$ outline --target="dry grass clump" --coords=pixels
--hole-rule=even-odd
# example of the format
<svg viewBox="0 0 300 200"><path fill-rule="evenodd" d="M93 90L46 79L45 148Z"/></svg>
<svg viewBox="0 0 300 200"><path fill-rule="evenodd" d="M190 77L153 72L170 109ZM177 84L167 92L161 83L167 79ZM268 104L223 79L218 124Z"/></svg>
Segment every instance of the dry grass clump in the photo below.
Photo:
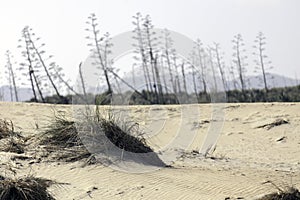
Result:
<svg viewBox="0 0 300 200"><path fill-rule="evenodd" d="M19 133L14 131L14 126L12 121L9 121L0 119L0 140L6 138L11 137L15 137L20 138L23 136Z"/></svg>
<svg viewBox="0 0 300 200"><path fill-rule="evenodd" d="M82 136L84 142L89 150L96 153L101 162L106 162L110 163L113 162L126 161L140 163L147 165L157 166L162 167L166 165L146 142L145 138L143 137L144 133L139 129L139 125L136 123L128 120L126 116L120 117L112 111L110 110L107 115L96 111L96 113L92 119L88 120L87 124L79 124L79 128L87 130L80 133Z"/></svg>
<svg viewBox="0 0 300 200"><path fill-rule="evenodd" d="M110 113L109 117L105 118L99 114L95 114L90 118L84 118L78 122L70 120L63 114L56 116L49 126L42 132L41 142L47 150L48 152L52 152L50 156L56 160L61 160L69 162L72 161L76 161L86 159L89 164L96 162L94 158L95 154L107 151L107 149L114 148L120 149L123 151L135 153L155 153L146 143L142 135L141 131L138 130L138 125L134 123L125 122L117 119L114 115ZM156 154L156 159L160 161L157 163L163 163ZM76 130L78 127L81 131ZM107 141L111 141L109 145Z"/></svg>
<svg viewBox="0 0 300 200"><path fill-rule="evenodd" d="M23 140L21 139L7 138L9 139L4 139L0 140L0 145L1 143L0 150L1 151L6 152L10 152L14 153L21 154L25 152L25 145Z"/></svg>
<svg viewBox="0 0 300 200"><path fill-rule="evenodd" d="M298 189L292 187L286 190L285 191L281 190L279 192L266 195L258 200L300 200L300 193Z"/></svg>
<svg viewBox="0 0 300 200"><path fill-rule="evenodd" d="M11 134L11 123L8 122L4 120L0 119L0 139L6 138L10 136Z"/></svg>
<svg viewBox="0 0 300 200"><path fill-rule="evenodd" d="M10 121L4 120L0 120L0 151L17 153L20 154L20 153L24 153L25 143L25 138L19 133L14 131L14 126L12 122Z"/></svg>
<svg viewBox="0 0 300 200"><path fill-rule="evenodd" d="M67 162L76 161L84 159L89 158L91 155L84 146L81 141L75 126L75 122L66 118L65 114L59 114L61 115L56 115L54 119L46 129L42 133L41 139L40 143L44 145L47 150L54 153L53 158L57 160L62 160Z"/></svg>
<svg viewBox="0 0 300 200"><path fill-rule="evenodd" d="M101 118L99 121L100 126L106 137L115 145L119 148L124 150L127 151L135 153L146 153L153 152L153 150L146 144L145 139L140 136L142 135L135 132L138 132L138 129L134 127L138 125L136 124L130 125L129 123L121 122L117 123L117 121L112 118L108 119ZM122 124L123 126L122 128L117 124Z"/></svg>
<svg viewBox="0 0 300 200"><path fill-rule="evenodd" d="M54 200L54 198L47 192L47 188L53 183L52 181L40 178L38 178L31 176L27 176L29 177L21 178L10 178L0 177L0 199L3 200Z"/></svg>
<svg viewBox="0 0 300 200"><path fill-rule="evenodd" d="M69 147L78 146L82 145L75 126L75 122L67 119L64 115L56 115L54 119L42 134L41 142L42 144L53 145L63 147Z"/></svg>

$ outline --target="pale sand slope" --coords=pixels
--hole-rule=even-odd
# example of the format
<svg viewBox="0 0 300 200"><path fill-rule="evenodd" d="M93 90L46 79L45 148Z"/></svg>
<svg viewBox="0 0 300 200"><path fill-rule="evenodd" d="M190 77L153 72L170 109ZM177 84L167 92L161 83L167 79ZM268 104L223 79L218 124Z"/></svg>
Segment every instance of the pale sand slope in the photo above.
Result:
<svg viewBox="0 0 300 200"><path fill-rule="evenodd" d="M175 168L167 168L140 174L121 172L99 164L83 167L81 162L69 163L43 162L30 164L23 160L13 164L17 170L18 174L32 174L68 184L51 186L50 190L55 197L60 200L77 199L176 199L209 199L216 200L228 197L243 197L247 199L253 199L260 195L276 191L276 187L264 182L271 181L280 187L291 186L300 187L300 103L274 103L261 104L227 104L222 108L225 117L224 124L216 149L211 158L204 159L196 153L189 153L193 150L200 150L207 133L214 122L222 119L222 111L217 114L217 120L211 120L211 111L214 106L210 105L172 106L136 106L118 107L114 109L126 111L130 116L125 119L137 122L147 135L147 143L156 150L169 153L176 152L176 156L182 156L171 165ZM52 105L16 103L0 103L0 119L12 120L17 127L26 135L31 134L38 134L49 122L54 116L53 112L66 112L68 116L72 116L72 106L60 105L56 106ZM0 153L0 167L2 172L6 168L11 154L5 153ZM284 119L290 123L270 128L256 128L273 122L277 119ZM163 153L162 158L173 160ZM189 148L185 147L192 142Z"/></svg>

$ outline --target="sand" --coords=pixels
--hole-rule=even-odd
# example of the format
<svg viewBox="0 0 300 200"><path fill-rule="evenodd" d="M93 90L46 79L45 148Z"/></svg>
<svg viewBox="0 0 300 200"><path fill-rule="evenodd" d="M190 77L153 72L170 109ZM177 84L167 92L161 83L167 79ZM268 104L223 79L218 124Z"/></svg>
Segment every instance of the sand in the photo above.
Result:
<svg viewBox="0 0 300 200"><path fill-rule="evenodd" d="M249 199L255 199L265 194L278 191L269 181L281 188L292 186L300 189L300 103L257 103L253 104L192 105L148 106L117 106L113 109L118 112L125 111L126 119L139 124L140 129L144 130L147 143L157 152L162 159L173 167L142 171L126 171L130 166L121 171L117 169L99 164L86 166L80 161L70 163L50 161L46 159L37 161L33 159L10 161L14 153L0 152L0 168L3 174L11 166L18 176L31 174L56 181L64 184L53 185L48 189L55 198L61 200L110 199L199 199L203 200L234 199L240 198ZM16 103L0 102L0 119L12 120L16 130L20 131L26 136L38 137L38 135L54 116L54 112L65 112L70 118L74 117L74 108L69 105L56 105L25 103ZM205 158L197 152L206 149L205 145L213 143L218 138L215 150ZM281 120L288 123L271 126L277 120ZM34 157L34 150L24 153L25 156Z"/></svg>

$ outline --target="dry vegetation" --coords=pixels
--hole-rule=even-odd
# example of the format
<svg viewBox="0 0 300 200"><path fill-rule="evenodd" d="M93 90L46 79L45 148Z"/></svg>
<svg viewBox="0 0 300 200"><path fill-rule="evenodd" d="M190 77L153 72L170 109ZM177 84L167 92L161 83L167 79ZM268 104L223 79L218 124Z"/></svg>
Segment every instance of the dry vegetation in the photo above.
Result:
<svg viewBox="0 0 300 200"><path fill-rule="evenodd" d="M53 153L55 160L72 161L85 160L89 163L95 163L95 155L94 155L88 151L87 142L97 146L94 148L103 149L108 147L101 144L107 145L104 141L108 140L115 146L122 150L134 153L153 153L156 155L150 146L147 145L142 133L138 128L138 124L134 123L121 121L111 114L110 113L107 119L98 113L92 120L86 120L79 122L67 119L64 114L56 116L50 124L42 133L40 143L49 151ZM87 130L84 135L80 137L76 127L79 127ZM163 166L166 164L157 156L154 158ZM85 146L82 141L84 137Z"/></svg>
<svg viewBox="0 0 300 200"><path fill-rule="evenodd" d="M279 192L266 195L258 200L300 200L300 193L298 189L292 187L287 190L280 190Z"/></svg>
<svg viewBox="0 0 300 200"><path fill-rule="evenodd" d="M67 119L64 115L56 115L53 121L46 128L42 134L41 140L41 144L48 145L53 145L63 147L71 147L75 146L82 145L75 126L75 122Z"/></svg>
<svg viewBox="0 0 300 200"><path fill-rule="evenodd" d="M66 118L64 114L55 115L54 118L41 134L40 139L40 144L44 145L44 147L47 151L53 153L52 157L56 160L62 160L68 162L81 160L89 158L91 155L84 146L81 141L75 126L75 122Z"/></svg>
<svg viewBox="0 0 300 200"><path fill-rule="evenodd" d="M105 134L106 137L115 145L121 149L123 149L130 152L137 153L146 153L153 152L153 150L146 144L145 140L139 132L138 134L139 130L134 126L137 126L137 124L132 124L134 125L127 124L124 122L118 123L114 120L112 119L108 119L102 118L99 120L100 126ZM122 129L119 124L123 124Z"/></svg>
<svg viewBox="0 0 300 200"><path fill-rule="evenodd" d="M25 142L25 138L19 133L14 131L14 126L12 122L11 121L1 120L0 121L0 142L1 146L0 147L0 151L17 153L20 154L20 153L24 153Z"/></svg>
<svg viewBox="0 0 300 200"><path fill-rule="evenodd" d="M37 177L30 176L23 178L6 178L2 176L0 176L0 199L3 200L54 200L54 198L47 192L47 188L53 183L52 181L40 178L35 178Z"/></svg>
<svg viewBox="0 0 300 200"><path fill-rule="evenodd" d="M284 119L277 119L271 123L266 124L256 127L259 128L264 128L268 130L269 130L277 126L284 125L282 124L287 124L289 123L288 120Z"/></svg>
<svg viewBox="0 0 300 200"><path fill-rule="evenodd" d="M94 137L91 139L103 139L104 137L121 150L134 153L153 153L157 156L151 158L160 159L147 143L137 123L119 118L113 112L109 112L109 115L97 114L92 116L93 121L77 120L69 118L64 114L60 113L52 119L47 127L40 132L39 137L31 137L31 139L26 138L16 131L12 122L5 120L0 120L0 151L20 153L20 159L24 155L23 165L27 158L34 160L36 155L39 159L42 148L50 153L45 157L40 159L42 162L53 161L63 161L70 162L79 161L90 164L102 163L101 157L96 159L94 154L89 151L82 139L78 127L88 127L96 124L99 129L95 129L96 131L90 133L89 137ZM47 193L47 189L52 183L52 181L30 176L22 178L17 178L18 170L14 176L0 175L0 200L6 200L10 199L15 200L39 200L43 199L48 200L52 200L55 198ZM257 200L296 200L300 199L300 191L294 187L283 189L276 187L278 191L261 197ZM260 128L269 130L276 126L280 126L284 124L293 124L290 119L277 118L270 123L266 123L259 127L255 126L254 128ZM223 159L227 162L232 161L224 157L226 156L215 156L205 156L212 162L216 162ZM183 158L190 158L201 157L198 151L195 150L183 155ZM203 123L209 123L209 121L203 121ZM34 151L35 155L30 155ZM36 144L31 143L36 141ZM99 133L97 130L101 130ZM33 148L35 146L38 148Z"/></svg>

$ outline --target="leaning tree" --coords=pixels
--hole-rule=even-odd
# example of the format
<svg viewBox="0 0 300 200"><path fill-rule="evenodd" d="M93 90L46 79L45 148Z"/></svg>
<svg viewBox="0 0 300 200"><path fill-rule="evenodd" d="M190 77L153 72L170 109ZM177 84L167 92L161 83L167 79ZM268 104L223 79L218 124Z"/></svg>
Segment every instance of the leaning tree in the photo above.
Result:
<svg viewBox="0 0 300 200"><path fill-rule="evenodd" d="M99 79L101 79L103 74L107 85L107 94L110 95L112 94L112 87L109 72L111 70L109 65L108 54L110 54L110 49L112 45L110 41L110 38L109 33L100 34L100 31L98 27L97 19L96 15L93 13L87 18L89 19L85 22L88 26L88 28L84 29L90 34L85 38L89 40L89 42L87 45L91 47L90 51L92 52L92 57L94 58L94 62L93 62L101 72L99 75Z"/></svg>
<svg viewBox="0 0 300 200"><path fill-rule="evenodd" d="M269 86L267 76L269 73L267 72L273 68L271 65L270 67L271 61L267 61L268 56L265 54L266 46L265 48L266 42L266 38L262 32L259 32L254 42L255 42L255 45L253 47L255 50L255 52L253 52L253 55L257 57L254 61L256 65L255 70L255 72L261 72L261 76L263 81L265 91L268 92L269 88Z"/></svg>
<svg viewBox="0 0 300 200"><path fill-rule="evenodd" d="M13 101L13 96L14 96L16 101L19 101L18 95L17 84L16 79L17 81L15 70L13 65L11 52L7 50L6 52L7 62L5 68L6 66L6 71L7 77L9 84L10 91L11 101Z"/></svg>
<svg viewBox="0 0 300 200"><path fill-rule="evenodd" d="M244 45L243 39L241 34L237 34L236 36L235 34L233 41L232 39L234 53L233 54L233 62L236 66L236 71L237 69L238 76L240 83L241 89L244 96L245 97L246 84L245 75L246 71L246 67L247 65L245 61L247 58L248 57L244 55L245 49L244 50L245 43Z"/></svg>
<svg viewBox="0 0 300 200"><path fill-rule="evenodd" d="M56 66L55 63L50 61L53 56L51 55L47 57L46 52L44 49L45 44L40 42L40 37L37 37L36 35L30 27L26 26L22 32L22 38L24 39L19 41L23 41L23 45L19 45L20 48L22 48L22 55L26 58L27 62L20 65L23 66L19 69L23 69L28 66L28 73L35 101L38 101L36 89L43 103L45 101L43 92L47 90L52 91L59 97L62 102L64 101L64 97L60 93L57 85L59 84L56 70L55 69Z"/></svg>

